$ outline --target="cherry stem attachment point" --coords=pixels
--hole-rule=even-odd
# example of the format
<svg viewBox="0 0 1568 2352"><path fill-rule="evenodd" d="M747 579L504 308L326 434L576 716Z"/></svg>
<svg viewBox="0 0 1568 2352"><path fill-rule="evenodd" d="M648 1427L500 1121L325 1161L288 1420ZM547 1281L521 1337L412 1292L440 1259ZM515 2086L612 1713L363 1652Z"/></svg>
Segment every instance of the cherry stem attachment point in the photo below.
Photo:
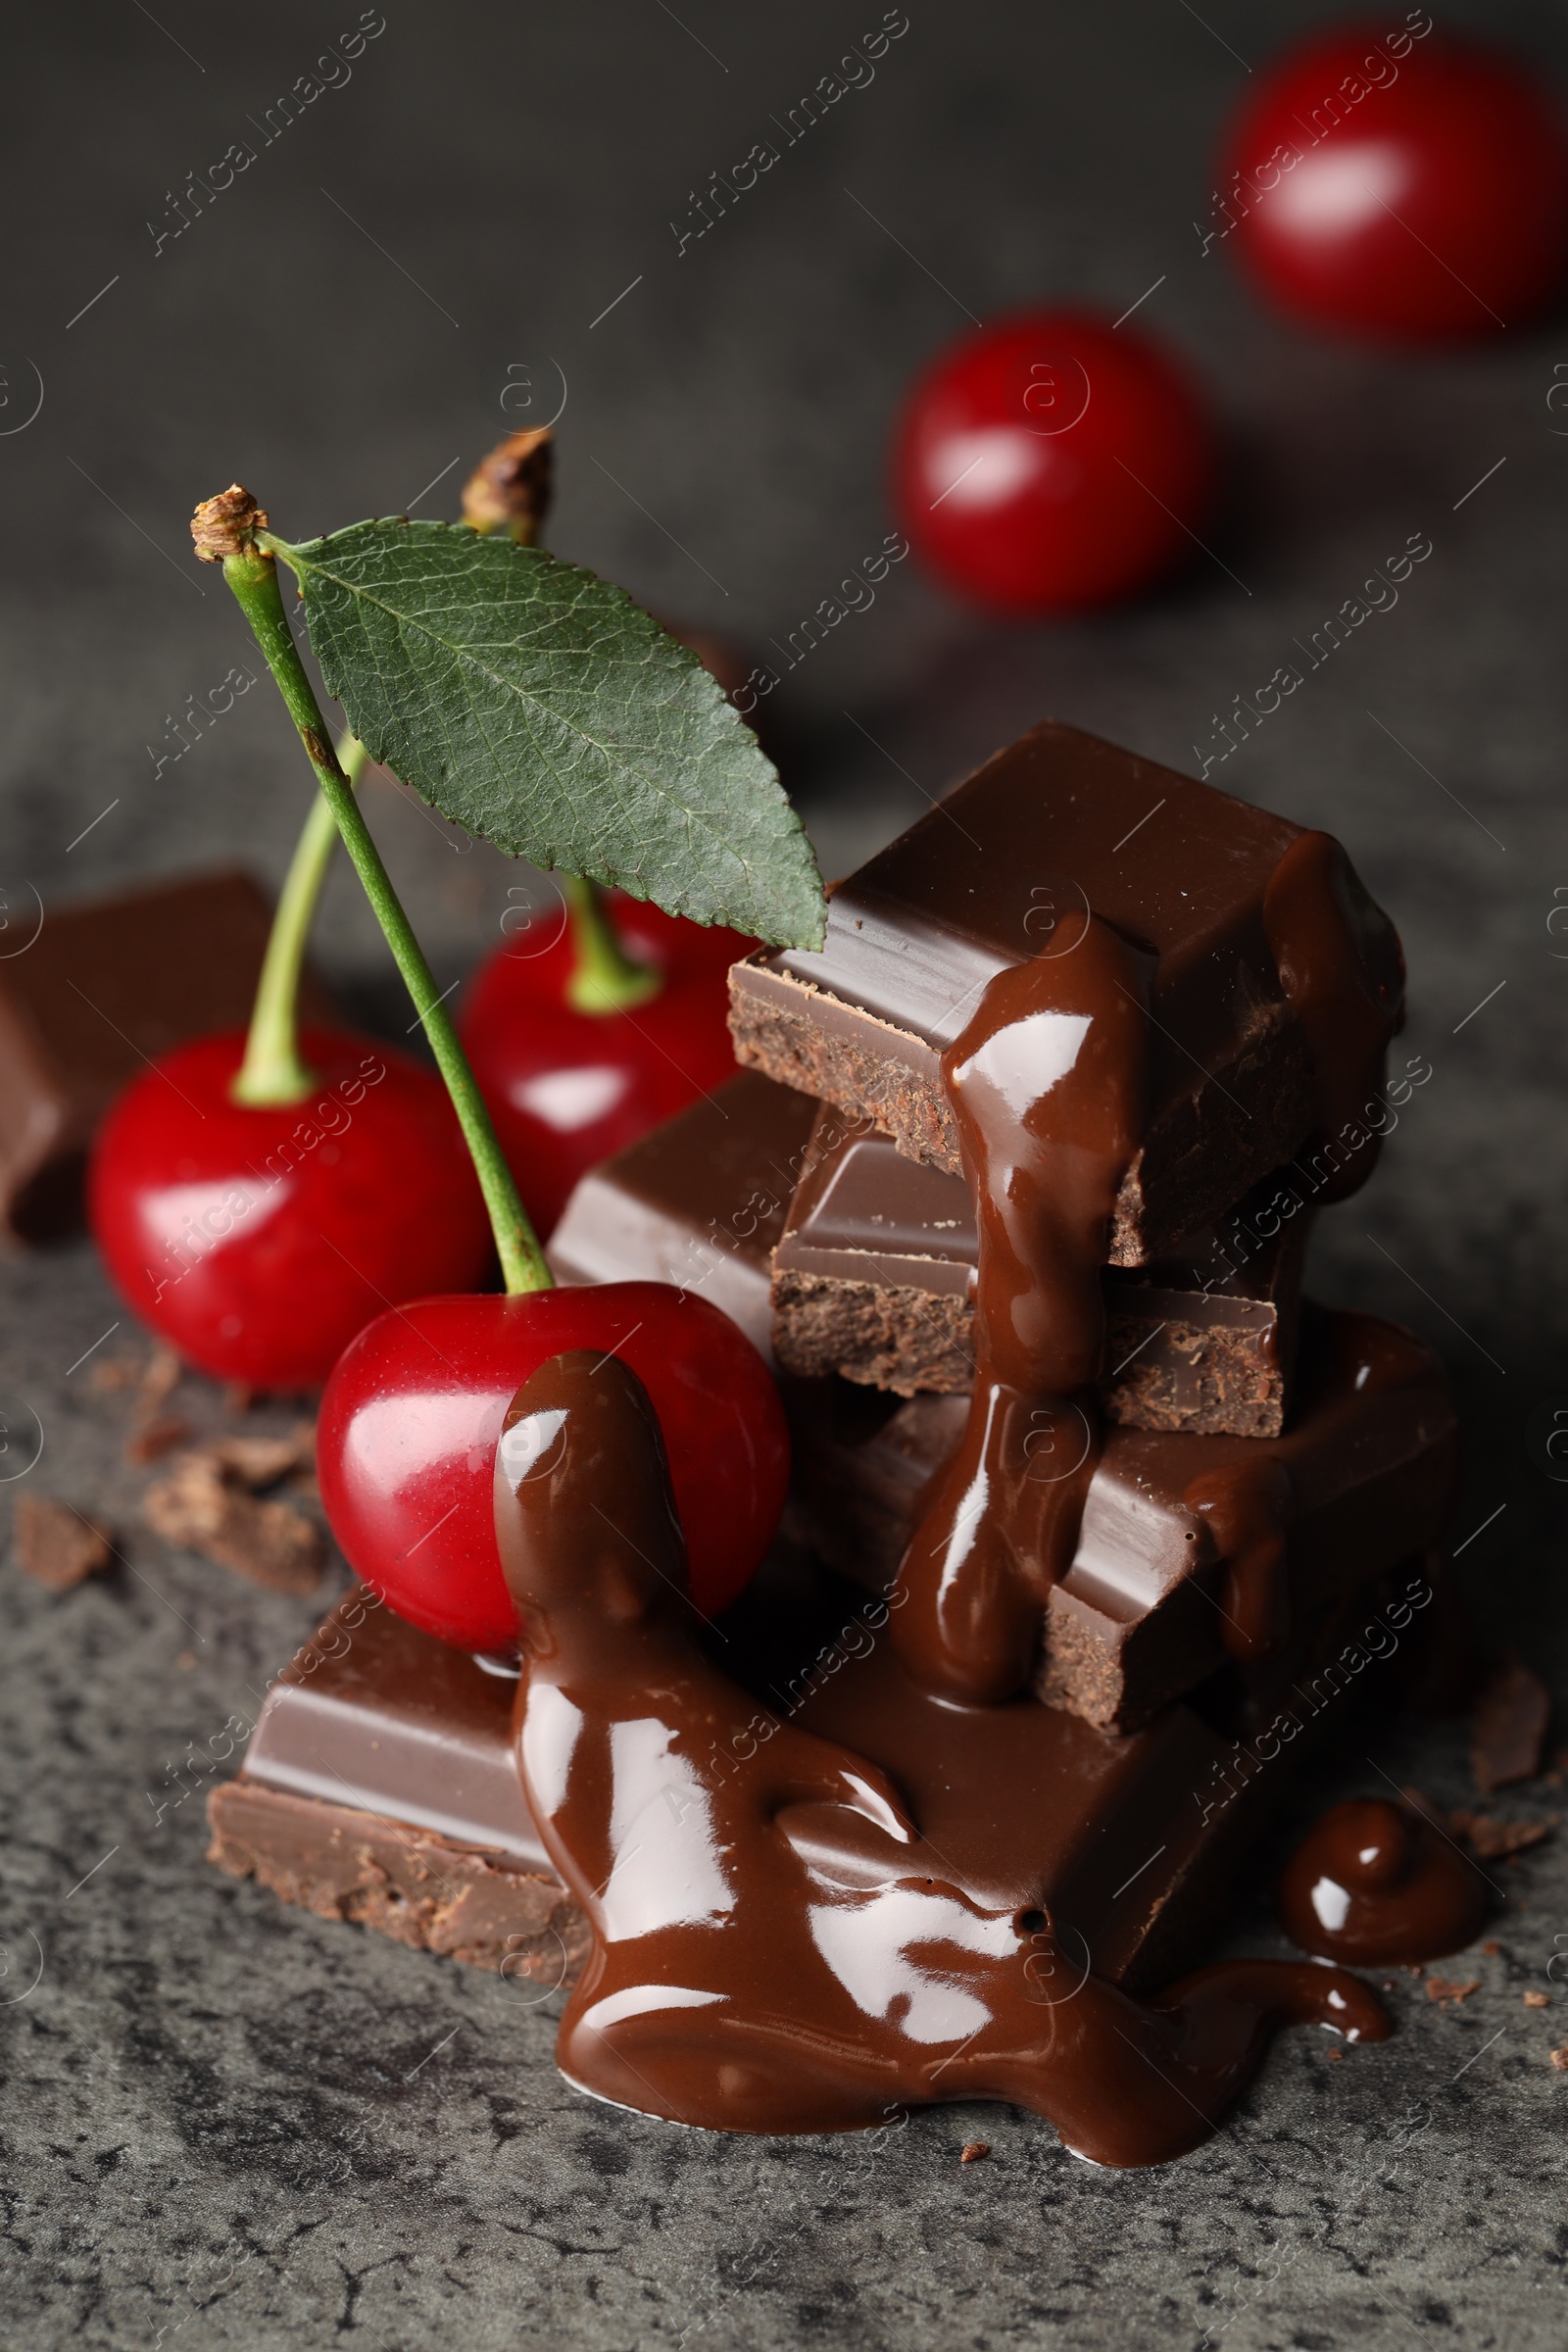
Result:
<svg viewBox="0 0 1568 2352"><path fill-rule="evenodd" d="M570 919L574 964L564 990L566 1003L577 1012L601 1016L630 1009L658 995L663 986L663 974L630 956L621 943L600 887L589 879L564 874L559 877Z"/></svg>
<svg viewBox="0 0 1568 2352"><path fill-rule="evenodd" d="M508 1294L516 1295L551 1288L554 1282L500 1147L488 1113L445 1005L338 758L285 613L267 534L251 533L248 543L222 555L223 575L251 625L303 742L325 802L382 929L422 1024L468 1147L489 1214ZM387 1170L387 1181L397 1182L397 1170ZM274 542L287 559L287 543Z"/></svg>
<svg viewBox="0 0 1568 2352"><path fill-rule="evenodd" d="M234 1102L255 1106L290 1103L310 1094L317 1079L299 1051L297 1000L308 936L339 832L331 806L318 793L297 844L279 898L260 976L242 1065L229 1091ZM338 746L337 760L350 786L357 785L368 758L363 745L347 732Z"/></svg>

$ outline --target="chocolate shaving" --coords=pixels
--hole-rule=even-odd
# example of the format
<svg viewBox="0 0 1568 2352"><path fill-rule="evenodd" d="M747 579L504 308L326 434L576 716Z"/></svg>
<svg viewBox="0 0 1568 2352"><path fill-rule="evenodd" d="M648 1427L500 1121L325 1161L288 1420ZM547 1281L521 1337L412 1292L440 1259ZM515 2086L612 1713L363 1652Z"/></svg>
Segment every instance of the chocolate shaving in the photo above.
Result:
<svg viewBox="0 0 1568 2352"><path fill-rule="evenodd" d="M1542 2009L1549 2006L1549 1995L1544 1991L1534 1989L1526 1989L1523 1994L1523 2002L1525 2006L1536 2009Z"/></svg>
<svg viewBox="0 0 1568 2352"><path fill-rule="evenodd" d="M68 1505L36 1494L24 1494L17 1500L14 1524L14 1545L18 1563L25 1574L51 1591L66 1592L108 1565L113 1557L111 1532L106 1526L86 1518Z"/></svg>
<svg viewBox="0 0 1568 2352"><path fill-rule="evenodd" d="M968 2143L961 2149L960 2162L966 2165L984 2159L990 2155L990 2144L982 2141Z"/></svg>
<svg viewBox="0 0 1568 2352"><path fill-rule="evenodd" d="M1476 1783L1484 1794L1491 1794L1497 1788L1536 1777L1540 1772L1550 1710L1550 1697L1541 1678L1510 1652L1492 1670L1483 1686L1473 1717L1471 1762Z"/></svg>
<svg viewBox="0 0 1568 2352"><path fill-rule="evenodd" d="M1468 1846L1479 1860L1503 1859L1534 1846L1551 1835L1560 1818L1555 1814L1541 1822L1505 1821L1480 1811L1464 1809L1446 1811L1414 1787L1402 1789L1403 1799L1447 1837Z"/></svg>
<svg viewBox="0 0 1568 2352"><path fill-rule="evenodd" d="M1550 1836L1557 1823L1557 1815L1541 1822L1505 1821L1477 1812L1457 1811L1446 1816L1450 1833L1468 1844L1472 1852L1481 1860L1503 1859L1534 1846Z"/></svg>
<svg viewBox="0 0 1568 2352"><path fill-rule="evenodd" d="M124 1447L125 1460L134 1465L144 1465L160 1458L187 1441L192 1434L190 1424L179 1416L162 1415L148 1422L130 1436Z"/></svg>
<svg viewBox="0 0 1568 2352"><path fill-rule="evenodd" d="M1471 1980L1462 1983L1434 1976L1427 1980L1426 1990L1428 1998L1439 2003L1456 2003L1467 1999L1480 1988L1481 1980Z"/></svg>
<svg viewBox="0 0 1568 2352"><path fill-rule="evenodd" d="M304 1595L315 1589L323 1566L324 1543L318 1527L288 1503L258 1500L232 1473L227 1474L216 1447L179 1455L169 1476L150 1487L143 1501L148 1526L170 1543L194 1551L266 1589Z"/></svg>
<svg viewBox="0 0 1568 2352"><path fill-rule="evenodd" d="M1549 2054L1549 2062L1552 2067L1561 2071L1568 2071L1568 2047L1560 2047L1552 2050Z"/></svg>

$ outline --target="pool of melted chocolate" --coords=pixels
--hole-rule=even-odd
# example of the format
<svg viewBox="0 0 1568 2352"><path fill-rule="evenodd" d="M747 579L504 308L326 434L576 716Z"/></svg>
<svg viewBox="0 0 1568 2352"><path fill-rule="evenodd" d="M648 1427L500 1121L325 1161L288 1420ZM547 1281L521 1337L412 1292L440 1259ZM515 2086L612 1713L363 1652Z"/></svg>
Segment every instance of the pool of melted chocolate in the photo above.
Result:
<svg viewBox="0 0 1568 2352"><path fill-rule="evenodd" d="M1299 1947L1331 1959L1368 1965L1425 1961L1462 1950L1476 1938L1488 1911L1488 1883L1477 1864L1426 1817L1409 1806L1379 1798L1360 1798L1338 1805L1319 1819L1291 1858L1279 1886L1279 1909L1287 1934Z"/></svg>
<svg viewBox="0 0 1568 2352"><path fill-rule="evenodd" d="M965 1885L965 1857L940 1851L888 1774L847 1745L784 1719L745 1744L751 1701L698 1647L659 1429L644 1391L616 1358L554 1357L514 1396L495 1462L497 1542L522 1628L516 1744L526 1798L547 1850L593 1931L593 1953L562 2019L558 2063L586 2091L689 2125L775 2133L870 2127L906 2103L990 2095L1035 2109L1078 2155L1118 2167L1173 2158L1207 2136L1281 2023L1315 2022L1354 2037L1381 2038L1388 2021L1368 1987L1333 1966L1241 1960L1200 1971L1147 2003L1097 1978L1042 1906L999 1907ZM1102 1440L1096 1389L1105 1366L1104 1266L1116 1202L1148 1123L1157 954L1101 917L1083 902L1039 954L991 976L940 1063L978 1224L974 1386L958 1449L933 1483L890 1603L893 1648L910 1680L956 1707L1000 1709L1030 1684L1053 1586L1071 1566ZM1278 863L1262 907L1270 952L1310 1056L1325 1136L1375 1087L1401 1005L1402 964L1396 937L1327 835L1298 834ZM1226 1607L1235 1656L1266 1655L1286 1633L1281 1569L1294 1494L1278 1463L1205 1475L1189 1495L1231 1562ZM1190 941L1217 1003L1247 991L1220 944ZM1374 1155L1363 1152L1331 1194L1363 1180Z"/></svg>
<svg viewBox="0 0 1568 2352"><path fill-rule="evenodd" d="M1145 2003L1095 1978L1044 1908L994 1907L965 1888L962 1861L933 1846L890 1777L852 1750L781 1719L759 1740L754 1700L699 1648L659 1428L645 1391L619 1360L580 1351L551 1359L516 1393L496 1458L496 1530L524 1650L514 1724L521 1782L545 1847L593 1931L593 1952L562 2017L557 2059L568 2079L592 2095L687 2125L756 2132L802 2132L873 2127L909 2104L989 2096L1027 2106L1050 2120L1071 2150L1104 2166L1146 2165L1176 2157L1208 2136L1283 2024L1317 2023L1353 2039L1381 2039L1390 2029L1375 1995L1341 1968L1245 1959L1200 1970Z"/></svg>

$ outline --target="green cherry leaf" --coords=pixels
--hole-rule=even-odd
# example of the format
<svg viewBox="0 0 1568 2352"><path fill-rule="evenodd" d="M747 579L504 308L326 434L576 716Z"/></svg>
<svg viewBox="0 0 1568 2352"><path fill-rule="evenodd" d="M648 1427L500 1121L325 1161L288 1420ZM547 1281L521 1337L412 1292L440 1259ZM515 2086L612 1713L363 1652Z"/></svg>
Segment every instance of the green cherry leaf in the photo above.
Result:
<svg viewBox="0 0 1568 2352"><path fill-rule="evenodd" d="M371 519L296 547L266 533L262 543L290 566L302 588L308 631L325 682L368 751L446 816L512 855L624 889L704 924L726 924L773 943L819 947L825 925L821 880L804 832L771 765L712 676L621 590L541 550L443 522Z"/></svg>

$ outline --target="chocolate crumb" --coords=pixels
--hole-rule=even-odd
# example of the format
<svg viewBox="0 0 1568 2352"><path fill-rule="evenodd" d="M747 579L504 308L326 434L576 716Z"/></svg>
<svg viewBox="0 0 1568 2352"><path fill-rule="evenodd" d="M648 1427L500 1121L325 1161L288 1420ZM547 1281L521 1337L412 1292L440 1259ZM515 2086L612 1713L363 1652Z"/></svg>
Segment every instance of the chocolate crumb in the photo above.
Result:
<svg viewBox="0 0 1568 2352"><path fill-rule="evenodd" d="M1500 1944L1494 1939L1489 1939L1483 1944L1482 1948L1485 1955L1494 1957L1500 1956L1501 1948Z"/></svg>
<svg viewBox="0 0 1568 2352"><path fill-rule="evenodd" d="M1522 1994L1524 2005L1531 2008L1540 2009L1549 2006L1549 1995L1543 1990L1528 1989Z"/></svg>
<svg viewBox="0 0 1568 2352"><path fill-rule="evenodd" d="M303 1594L316 1589L323 1565L324 1545L320 1532L313 1522L284 1502L257 1500L225 1468L215 1447L179 1455L166 1478L150 1487L142 1504L147 1522L166 1541L196 1552L269 1590Z"/></svg>
<svg viewBox="0 0 1568 2352"><path fill-rule="evenodd" d="M975 2141L965 2144L961 2151L960 2160L961 2164L969 2164L986 2158L990 2152L989 2142Z"/></svg>
<svg viewBox="0 0 1568 2352"><path fill-rule="evenodd" d="M1563 2071L1568 2071L1568 2047L1560 2047L1552 2050L1549 2054L1549 2062L1553 2068Z"/></svg>
<svg viewBox="0 0 1568 2352"><path fill-rule="evenodd" d="M225 1386L222 1398L222 1409L226 1417L238 1418L249 1412L256 1401L257 1392L249 1383L234 1381Z"/></svg>
<svg viewBox="0 0 1568 2352"><path fill-rule="evenodd" d="M129 1355L121 1355L96 1362L89 1376L90 1387L95 1393L108 1394L132 1386L140 1379L142 1367L137 1357Z"/></svg>
<svg viewBox="0 0 1568 2352"><path fill-rule="evenodd" d="M17 1561L26 1575L53 1592L66 1592L108 1565L113 1555L110 1529L77 1513L73 1507L37 1494L23 1494L16 1502L14 1539Z"/></svg>
<svg viewBox="0 0 1568 2352"><path fill-rule="evenodd" d="M162 1415L148 1422L131 1435L124 1447L124 1458L131 1464L144 1465L160 1458L187 1441L192 1434L190 1424L179 1416Z"/></svg>
<svg viewBox="0 0 1568 2352"><path fill-rule="evenodd" d="M151 1415L160 1410L177 1386L182 1375L182 1363L176 1352L168 1347L161 1346L155 1348L140 1377L139 1404L144 1413Z"/></svg>
<svg viewBox="0 0 1568 2352"><path fill-rule="evenodd" d="M224 1471L244 1487L253 1491L272 1485L295 1471L314 1467L316 1435L312 1424L302 1421L285 1439L232 1436L216 1439L206 1449Z"/></svg>
<svg viewBox="0 0 1568 2352"><path fill-rule="evenodd" d="M1550 1710L1549 1694L1540 1677L1510 1652L1492 1670L1482 1688L1472 1722L1471 1763L1476 1783L1484 1794L1491 1794L1497 1788L1536 1777L1540 1772Z"/></svg>
<svg viewBox="0 0 1568 2352"><path fill-rule="evenodd" d="M1345 2053L1340 2047L1331 2047L1327 2053L1329 2059L1336 2062L1343 2061Z"/></svg>
<svg viewBox="0 0 1568 2352"><path fill-rule="evenodd" d="M194 1653L188 1650L182 1650L176 1654L175 1662L176 1667L182 1671L192 1671L196 1668L198 1661Z"/></svg>
<svg viewBox="0 0 1568 2352"><path fill-rule="evenodd" d="M1467 1999L1480 1988L1480 1979L1460 1982L1434 1976L1427 1981L1426 1989L1429 1999L1443 2003L1456 2003Z"/></svg>

